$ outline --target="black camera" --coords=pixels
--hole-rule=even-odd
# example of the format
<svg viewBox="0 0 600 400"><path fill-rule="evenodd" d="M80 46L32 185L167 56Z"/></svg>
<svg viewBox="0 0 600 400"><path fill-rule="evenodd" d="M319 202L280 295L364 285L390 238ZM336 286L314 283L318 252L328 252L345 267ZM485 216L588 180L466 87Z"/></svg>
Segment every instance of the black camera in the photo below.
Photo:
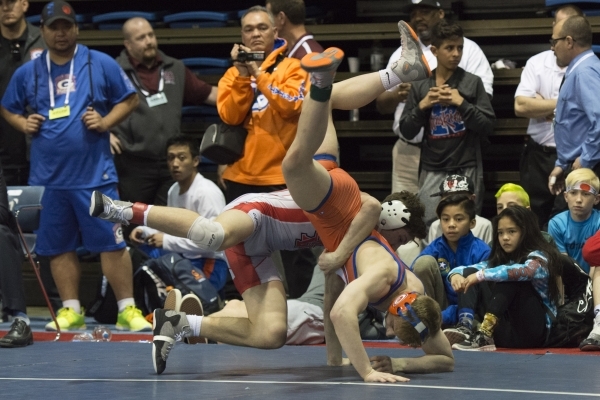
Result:
<svg viewBox="0 0 600 400"><path fill-rule="evenodd" d="M264 61L265 57L265 53L263 51L257 52L247 52L243 50L239 50L238 53L237 57L235 61L239 62L256 61Z"/></svg>

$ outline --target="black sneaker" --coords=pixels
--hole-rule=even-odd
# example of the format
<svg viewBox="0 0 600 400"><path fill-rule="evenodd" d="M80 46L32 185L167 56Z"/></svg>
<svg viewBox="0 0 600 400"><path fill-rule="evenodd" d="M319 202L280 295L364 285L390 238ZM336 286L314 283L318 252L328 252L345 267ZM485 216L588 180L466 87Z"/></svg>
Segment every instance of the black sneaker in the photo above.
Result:
<svg viewBox="0 0 600 400"><path fill-rule="evenodd" d="M579 347L581 351L600 351L600 336L592 333L590 333L590 335L586 339L582 341Z"/></svg>
<svg viewBox="0 0 600 400"><path fill-rule="evenodd" d="M459 324L454 327L443 330L443 332L447 338L451 345L462 342L469 339L473 333L471 329L465 325Z"/></svg>
<svg viewBox="0 0 600 400"><path fill-rule="evenodd" d="M154 367L156 374L160 374L166 369L166 362L170 351L177 341L181 341L183 337L191 335L191 329L185 313L170 310L156 309L153 316L153 339L152 354Z"/></svg>
<svg viewBox="0 0 600 400"><path fill-rule="evenodd" d="M451 346L454 349L465 351L496 351L496 347L494 341L492 337L487 336L480 331L478 331L468 339L460 343L457 343Z"/></svg>
<svg viewBox="0 0 600 400"><path fill-rule="evenodd" d="M0 340L0 347L10 348L17 347L24 347L33 344L33 336L30 327L23 319L19 318L15 318L8 333Z"/></svg>

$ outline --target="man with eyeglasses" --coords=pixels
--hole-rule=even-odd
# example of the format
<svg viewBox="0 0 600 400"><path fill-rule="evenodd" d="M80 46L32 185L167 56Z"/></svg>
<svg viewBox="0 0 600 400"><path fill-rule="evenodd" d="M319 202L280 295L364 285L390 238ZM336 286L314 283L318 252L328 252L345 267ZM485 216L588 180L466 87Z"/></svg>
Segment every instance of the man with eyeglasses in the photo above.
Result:
<svg viewBox="0 0 600 400"><path fill-rule="evenodd" d="M558 96L554 125L557 154L557 160L553 169L548 178L548 188L555 195L561 193L565 185L564 177L572 170L583 168L591 168L596 174L600 173L600 110L597 104L598 94L600 90L600 61L592 50L592 31L589 21L584 17L576 15L558 22L554 25L551 40L552 49L556 57L557 65L561 67L567 67L564 80Z"/></svg>
<svg viewBox="0 0 600 400"><path fill-rule="evenodd" d="M547 177L554 168L557 157L553 122L560 86L565 74L566 67L559 66L552 50L547 50L532 57L528 60L521 75L521 80L515 92L514 110L516 116L529 118L527 133L530 136L524 147L520 164L520 182L526 192L530 195L531 209L536 215L541 229L548 223L553 210L562 211L566 209L566 204L562 196L556 196L547 189ZM553 25L573 15L583 16L581 9L577 6L568 4L560 7L556 10ZM550 39L551 46L555 46L558 39Z"/></svg>
<svg viewBox="0 0 600 400"><path fill-rule="evenodd" d="M30 3L26 0L0 0L0 98L4 93L9 81L15 70L22 64L39 56L45 47L39 29L26 21L25 16ZM29 172L29 164L27 158L27 145L25 136L11 127L4 118L0 117L0 159L4 167L4 177L7 185L26 185Z"/></svg>

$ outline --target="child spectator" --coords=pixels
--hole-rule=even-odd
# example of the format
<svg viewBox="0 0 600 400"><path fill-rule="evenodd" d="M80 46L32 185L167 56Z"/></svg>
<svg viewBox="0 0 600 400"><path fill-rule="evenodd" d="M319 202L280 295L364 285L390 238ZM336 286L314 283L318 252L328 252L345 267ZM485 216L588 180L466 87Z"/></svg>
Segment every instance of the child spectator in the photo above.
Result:
<svg viewBox="0 0 600 400"><path fill-rule="evenodd" d="M495 195L496 199L496 204L497 214L499 214L506 208L512 206L521 206L530 209L530 197L523 187L519 185L511 183L507 183L502 186ZM543 237L550 243L555 246L556 245L552 237L548 232L542 231ZM492 244L491 239L488 243Z"/></svg>
<svg viewBox="0 0 600 400"><path fill-rule="evenodd" d="M559 292L557 282L562 266L560 253L543 238L537 224L537 219L531 211L519 206L505 208L493 221L494 231L498 233L497 238L493 243L491 257L486 261L467 267L460 267L450 271L449 280L454 290L459 293L459 306L465 300L464 296L474 296L479 290L481 295L478 300L484 302L485 315L482 324L474 335L465 335L466 339L459 343L452 344L454 349L476 351L495 351L496 346L511 348L536 348L544 345L551 322L547 309L556 317ZM489 291L488 295L481 293L484 289Z"/></svg>
<svg viewBox="0 0 600 400"><path fill-rule="evenodd" d="M481 78L465 71L457 66L462 58L464 38L462 28L457 24L443 20L432 27L432 42L431 51L437 57L438 65L430 78L413 83L400 122L400 130L408 141L415 137L425 127L421 158L419 184L419 197L426 209L425 221L428 227L435 219L435 201L430 196L438 187L440 182L449 174L459 174L469 176L475 184L477 211L481 212L482 201L484 192L480 144L487 141L487 136L492 133L495 116L489 97L485 91Z"/></svg>
<svg viewBox="0 0 600 400"><path fill-rule="evenodd" d="M475 186L472 180L468 176L456 175L448 175L440 185L439 192L431 195L431 197L441 196L441 200L452 194L456 194L463 193L468 195L474 202L476 199L475 190ZM472 229L473 235L487 243L491 243L493 238L491 221L476 214L475 219L476 223ZM431 225L429 230L428 239L425 245L442 236L442 230L440 220L436 219Z"/></svg>
<svg viewBox="0 0 600 400"><path fill-rule="evenodd" d="M471 231L475 223L475 203L468 194L450 194L439 203L436 212L440 219L443 235L427 246L413 264L412 269L422 282L427 295L435 299L442 309L443 325L455 325L457 321L457 295L447 279L448 274L455 268L459 266L476 264L488 258L490 253L490 248L485 242L475 237ZM458 310L459 319L462 312L470 312L472 322L473 310Z"/></svg>
<svg viewBox="0 0 600 400"><path fill-rule="evenodd" d="M569 210L560 213L550 220L548 229L549 233L553 238L559 251L575 259L584 271L592 276L594 270L590 271L590 266L584 259L582 255L582 249L586 241L600 229L600 212L593 208L600 200L598 193L600 186L600 180L592 170L587 168L580 168L570 172L566 179L565 197Z"/></svg>

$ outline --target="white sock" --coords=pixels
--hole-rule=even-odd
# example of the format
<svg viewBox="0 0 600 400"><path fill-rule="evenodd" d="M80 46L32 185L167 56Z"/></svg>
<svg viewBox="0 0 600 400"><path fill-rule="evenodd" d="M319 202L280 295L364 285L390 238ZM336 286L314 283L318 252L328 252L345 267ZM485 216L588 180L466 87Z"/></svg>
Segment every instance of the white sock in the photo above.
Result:
<svg viewBox="0 0 600 400"><path fill-rule="evenodd" d="M62 303L63 308L67 308L67 307L72 309L78 314L82 313L81 312L81 308L80 301L77 299L70 299L62 302Z"/></svg>
<svg viewBox="0 0 600 400"><path fill-rule="evenodd" d="M148 205L145 211L144 212L143 221L143 225L146 226L147 226L147 220L148 214L150 210L153 206L154 205Z"/></svg>
<svg viewBox="0 0 600 400"><path fill-rule="evenodd" d="M135 302L133 297L129 297L131 298L124 298L120 300L117 301L118 309L118 311L119 313L124 311L126 307L131 306L129 305L135 306Z"/></svg>
<svg viewBox="0 0 600 400"><path fill-rule="evenodd" d="M189 324L192 331L192 336L196 337L200 336L200 333L203 316L189 315L186 314L187 319Z"/></svg>
<svg viewBox="0 0 600 400"><path fill-rule="evenodd" d="M389 66L388 68L380 70L379 71L380 78L383 85L386 90L392 89L393 88L402 83L402 82L398 76L393 71Z"/></svg>

